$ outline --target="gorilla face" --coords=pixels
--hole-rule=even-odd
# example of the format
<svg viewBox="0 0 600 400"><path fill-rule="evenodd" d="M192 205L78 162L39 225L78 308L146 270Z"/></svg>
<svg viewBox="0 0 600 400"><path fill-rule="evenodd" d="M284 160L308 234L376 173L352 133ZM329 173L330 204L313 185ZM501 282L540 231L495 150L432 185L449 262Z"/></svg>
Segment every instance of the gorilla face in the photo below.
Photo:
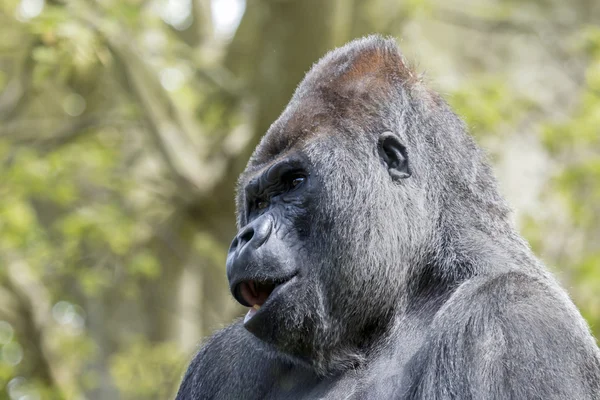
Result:
<svg viewBox="0 0 600 400"><path fill-rule="evenodd" d="M307 208L314 186L306 163L298 153L265 165L248 174L241 184L244 200L238 211L240 218L244 225L232 242L227 259L227 271L232 293L238 302L250 308L244 320L246 327L260 336L269 334L264 329L270 326L269 320L274 312L278 313L280 307L288 305L284 298L301 280L301 255L304 251L302 240L302 227L307 219Z"/></svg>
<svg viewBox="0 0 600 400"><path fill-rule="evenodd" d="M325 371L334 360L360 361L360 346L387 326L398 300L401 277L390 269L400 263L398 242L391 241L399 232L394 223L401 218L391 210L397 202L398 182L410 176L406 151L398 136L386 131L377 136L354 137L334 134L329 128L327 132L297 144L292 148L260 163L251 162L240 180L238 211L241 228L231 245L227 261L227 270L231 292L239 303L250 308L244 319L244 327L259 338L286 353L309 363L318 370ZM358 151L349 151L350 144L358 140L363 142Z"/></svg>
<svg viewBox="0 0 600 400"><path fill-rule="evenodd" d="M318 180L305 155L300 152L293 152L266 164L249 168L241 180L241 198L238 213L243 226L230 247L227 262L227 271L232 293L238 302L249 308L244 320L244 326L259 338L298 355L310 356L297 350L298 344L290 336L302 331L306 334L315 330L315 319L324 309L315 302L319 296L314 278L314 265L311 265L310 248L307 243L311 221L310 213L318 199Z"/></svg>
<svg viewBox="0 0 600 400"><path fill-rule="evenodd" d="M413 166L423 162L419 157L422 152L408 138L403 125L409 100L398 82L410 78L395 47L388 45L346 50L326 56L307 76L297 90L285 111L271 127L255 151L239 182L237 209L239 232L233 241L227 258L227 272L231 291L237 301L250 309L244 320L244 327L257 337L296 359L304 360L318 372L327 373L332 369L356 364L365 356L360 352L388 328L406 293L406 275L417 262L414 258L428 250L422 248L436 218L425 204L428 198L428 185L422 183L424 174Z"/></svg>

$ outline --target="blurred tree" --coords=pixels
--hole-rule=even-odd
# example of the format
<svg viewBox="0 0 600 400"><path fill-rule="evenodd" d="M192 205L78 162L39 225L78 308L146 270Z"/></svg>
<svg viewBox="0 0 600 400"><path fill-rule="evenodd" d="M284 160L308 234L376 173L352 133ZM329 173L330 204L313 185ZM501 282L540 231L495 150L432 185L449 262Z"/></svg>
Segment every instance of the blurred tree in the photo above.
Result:
<svg viewBox="0 0 600 400"><path fill-rule="evenodd" d="M19 399L26 395L46 399L164 399L172 395L197 342L241 312L229 297L224 271L225 253L235 229L233 195L236 179L256 143L282 110L305 71L329 48L373 31L396 36L409 59L419 59L449 100L493 156L507 195L517 208L517 216L536 250L557 271L596 332L600 334L600 163L600 32L597 27L600 5L593 1L530 0L523 2L453 0L442 5L430 1L254 0L246 4L241 0L6 0L0 4L0 244L0 399Z"/></svg>

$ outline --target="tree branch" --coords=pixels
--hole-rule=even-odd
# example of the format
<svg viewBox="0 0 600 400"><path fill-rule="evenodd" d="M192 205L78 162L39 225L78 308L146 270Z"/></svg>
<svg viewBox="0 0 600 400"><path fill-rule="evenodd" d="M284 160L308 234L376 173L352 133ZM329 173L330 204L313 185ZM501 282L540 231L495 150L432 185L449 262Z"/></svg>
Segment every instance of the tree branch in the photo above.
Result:
<svg viewBox="0 0 600 400"><path fill-rule="evenodd" d="M70 121L49 134L23 135L19 131L36 132L40 132L43 126L47 126L47 123L43 122L37 126L25 128L18 128L10 125L1 130L1 135L9 140L14 144L18 146L31 146L36 148L43 153L47 153L55 150L76 140L86 134L91 130L107 126L113 126L126 125L132 123L132 121L115 117L108 115L103 116L95 114L83 117Z"/></svg>
<svg viewBox="0 0 600 400"><path fill-rule="evenodd" d="M434 14L434 17L440 21L465 28L490 33L513 33L517 32L529 34L535 33L535 31L531 25L522 24L511 20L501 20L485 18L480 18L458 11L445 8L437 10Z"/></svg>
<svg viewBox="0 0 600 400"><path fill-rule="evenodd" d="M18 69L17 76L10 81L5 89L0 95L0 120L5 121L10 121L16 117L27 103L28 98L31 93L31 76L34 66L34 62L31 53L37 42L32 40L26 47L23 58Z"/></svg>
<svg viewBox="0 0 600 400"><path fill-rule="evenodd" d="M102 19L96 11L76 1L69 1L68 4L77 12L76 16L91 26L104 38L117 65L120 83L133 97L141 108L151 138L178 186L178 195L187 203L195 203L204 193L209 193L222 176L225 163L221 159L210 161L207 153L208 145L200 133L202 129L190 120L184 119L180 112L162 88L155 73L144 62L135 46L122 38L129 37L122 28L114 25L107 27L103 26ZM194 132L197 140L193 141L189 132ZM201 142L199 146L194 142Z"/></svg>
<svg viewBox="0 0 600 400"><path fill-rule="evenodd" d="M3 285L15 300L18 306L18 314L21 325L21 334L34 345L36 351L29 355L37 357L33 365L37 371L35 375L41 377L47 385L56 388L74 388L72 381L73 377L69 375L67 370L60 367L50 349L49 339L47 335L49 330L51 311L50 297L45 288L40 282L36 281L29 267L25 261L18 259L13 255L8 258Z"/></svg>

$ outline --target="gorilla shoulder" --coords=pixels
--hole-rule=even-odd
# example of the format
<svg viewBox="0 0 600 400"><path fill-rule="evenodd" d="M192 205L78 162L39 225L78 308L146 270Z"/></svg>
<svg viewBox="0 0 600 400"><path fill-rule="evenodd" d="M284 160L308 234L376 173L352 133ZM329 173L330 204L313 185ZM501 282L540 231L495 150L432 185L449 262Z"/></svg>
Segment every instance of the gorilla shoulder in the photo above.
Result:
<svg viewBox="0 0 600 400"><path fill-rule="evenodd" d="M517 271L508 271L494 277L484 276L475 278L463 283L435 316L423 352L414 363L412 393L406 398L425 399L432 393L452 392L457 393L472 393L476 387L477 398L492 399L500 398L525 399L598 399L600 395L600 381L587 381L581 377L599 375L600 359L593 357L594 341L575 307L560 297L547 280ZM513 384L521 376L528 384ZM590 348L590 353L580 351L581 345ZM445 372L442 380L439 373L442 368Z"/></svg>

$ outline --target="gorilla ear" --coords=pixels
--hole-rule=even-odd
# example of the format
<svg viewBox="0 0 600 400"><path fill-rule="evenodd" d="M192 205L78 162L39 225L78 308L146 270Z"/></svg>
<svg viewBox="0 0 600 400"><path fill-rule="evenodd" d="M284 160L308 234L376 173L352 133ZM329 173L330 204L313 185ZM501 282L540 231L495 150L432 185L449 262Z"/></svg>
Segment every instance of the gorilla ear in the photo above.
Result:
<svg viewBox="0 0 600 400"><path fill-rule="evenodd" d="M379 155L387 167L392 180L396 181L410 177L411 173L409 166L408 158L405 146L400 141L398 137L391 132L383 132L379 138L378 145Z"/></svg>

